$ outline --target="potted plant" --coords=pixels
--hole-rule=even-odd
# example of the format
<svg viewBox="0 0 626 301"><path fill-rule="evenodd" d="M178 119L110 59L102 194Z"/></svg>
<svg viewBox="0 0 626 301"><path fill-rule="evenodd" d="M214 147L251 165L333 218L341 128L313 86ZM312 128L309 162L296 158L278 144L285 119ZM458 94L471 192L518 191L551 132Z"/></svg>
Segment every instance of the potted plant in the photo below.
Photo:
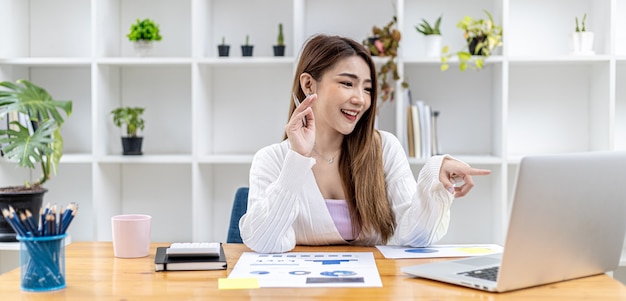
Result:
<svg viewBox="0 0 626 301"><path fill-rule="evenodd" d="M153 46L153 41L161 41L162 37L160 33L159 25L152 20L148 18L141 20L137 19L135 23L130 26L130 31L127 35L129 41L134 42L134 46L136 51L140 56L144 56L148 55L151 51Z"/></svg>
<svg viewBox="0 0 626 301"><path fill-rule="evenodd" d="M442 16L440 16L434 23L432 26L427 20L423 19L421 23L416 26L415 27L418 32L424 35L424 45L425 55L428 57L438 57L441 49L442 37L440 27Z"/></svg>
<svg viewBox="0 0 626 301"><path fill-rule="evenodd" d="M58 165L63 153L63 140L60 129L64 122L63 111L68 118L72 111L72 100L56 100L44 89L24 79L15 82L0 82L0 86L5 89L0 92L0 119L7 119L7 129L0 129L0 144L3 154L8 160L17 162L18 166L35 170L37 163L42 173L38 179L32 182L25 180L23 184L14 186L0 187L0 207L5 208L10 205L22 214L27 208L37 222L44 195L48 190L42 186L56 174ZM15 241L16 234L4 219L0 217L0 241Z"/></svg>
<svg viewBox="0 0 626 301"><path fill-rule="evenodd" d="M120 128L126 127L126 136L122 136L123 155L142 155L142 145L143 137L138 136L138 131L144 129L145 120L141 117L145 109L141 107L120 107L110 111L113 116L113 121L116 126Z"/></svg>
<svg viewBox="0 0 626 301"><path fill-rule="evenodd" d="M273 46L274 56L284 56L285 52L284 38L283 31L283 24L279 22L278 27L278 31L277 44Z"/></svg>
<svg viewBox="0 0 626 301"><path fill-rule="evenodd" d="M372 36L363 41L363 45L369 49L370 53L374 56L384 57L388 58L383 64L377 72L378 82L381 100L384 102L388 100L392 101L395 97L395 85L396 81L400 80L396 59L401 38L401 33L398 29L394 28L397 22L397 17L393 16L392 20L388 24L383 27L374 26L372 29ZM408 89L408 83L403 81L401 86Z"/></svg>
<svg viewBox="0 0 626 301"><path fill-rule="evenodd" d="M572 33L570 39L571 47L573 54L578 54L587 55L594 54L593 48L594 32L587 31L585 23L586 19L586 12L582 18L580 27L578 17L575 17L575 32Z"/></svg>
<svg viewBox="0 0 626 301"><path fill-rule="evenodd" d="M225 44L225 37L222 37L221 44L218 45L218 55L221 57L228 57L229 55L229 53L230 45Z"/></svg>
<svg viewBox="0 0 626 301"><path fill-rule="evenodd" d="M448 59L455 55L459 58L460 64L460 70L463 71L468 68L481 69L484 63L484 58L489 57L496 48L503 45L502 40L503 30L501 26L495 24L491 15L487 10L483 10L489 19L473 19L472 17L466 16L457 24L457 28L463 30L466 42L465 49L454 53L449 53L449 46L444 46L442 50L441 63L441 70L444 71L448 69Z"/></svg>
<svg viewBox="0 0 626 301"><path fill-rule="evenodd" d="M249 44L249 35L246 35L245 42L244 46L243 44L242 46L241 44L242 56L247 57L251 57L253 54L253 45Z"/></svg>

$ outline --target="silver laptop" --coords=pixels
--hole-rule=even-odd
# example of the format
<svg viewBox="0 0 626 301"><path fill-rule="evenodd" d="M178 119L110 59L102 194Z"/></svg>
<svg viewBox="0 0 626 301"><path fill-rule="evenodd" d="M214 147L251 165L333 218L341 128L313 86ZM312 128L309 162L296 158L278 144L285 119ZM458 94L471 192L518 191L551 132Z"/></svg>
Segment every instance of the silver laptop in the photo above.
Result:
<svg viewBox="0 0 626 301"><path fill-rule="evenodd" d="M588 152L551 155L535 155L522 158L519 168L506 239L503 252L499 254L402 267L401 271L416 276L493 292L502 292L598 274L617 269L626 233L626 152Z"/></svg>

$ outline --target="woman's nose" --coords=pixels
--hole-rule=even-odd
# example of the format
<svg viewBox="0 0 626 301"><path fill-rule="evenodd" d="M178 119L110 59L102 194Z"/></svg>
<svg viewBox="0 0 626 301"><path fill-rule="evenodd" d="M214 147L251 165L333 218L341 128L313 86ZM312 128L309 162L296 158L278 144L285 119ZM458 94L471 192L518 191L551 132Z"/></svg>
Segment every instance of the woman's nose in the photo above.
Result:
<svg viewBox="0 0 626 301"><path fill-rule="evenodd" d="M353 103L357 104L362 105L365 103L365 96L366 98L365 92L361 91L362 92L356 92L355 95L353 95L352 99L351 99Z"/></svg>

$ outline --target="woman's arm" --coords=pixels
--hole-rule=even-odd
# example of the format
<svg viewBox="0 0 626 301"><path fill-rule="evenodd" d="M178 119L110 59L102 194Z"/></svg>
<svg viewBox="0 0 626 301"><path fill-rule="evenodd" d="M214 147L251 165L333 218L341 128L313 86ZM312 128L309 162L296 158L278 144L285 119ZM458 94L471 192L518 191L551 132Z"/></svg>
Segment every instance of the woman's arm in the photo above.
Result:
<svg viewBox="0 0 626 301"><path fill-rule="evenodd" d="M395 136L386 132L382 132L383 138L383 161L387 186L387 196L395 215L397 225L393 236L388 243L394 245L425 246L437 241L446 234L449 223L449 211L453 198L453 194L447 191L439 180L439 173L441 165L445 156L435 156L428 159L422 168L416 181L412 171L403 147Z"/></svg>
<svg viewBox="0 0 626 301"><path fill-rule="evenodd" d="M244 244L256 252L267 253L287 252L295 247L296 239L293 224L299 212L301 188L311 171L314 159L304 157L291 150L277 146L271 146L261 150L254 156L250 171L250 184L247 213L241 218L239 224L241 236Z"/></svg>
<svg viewBox="0 0 626 301"><path fill-rule="evenodd" d="M417 246L424 246L429 245L439 240L447 233L450 217L450 207L454 198L466 195L474 186L472 176L479 175L488 175L491 171L482 169L475 169L466 164L447 155L441 156L434 156L428 159L420 171L417 181L415 180L403 148L397 138L389 133L386 133L383 145L384 166L388 188L388 197L396 216L397 227L390 244ZM462 185L454 186L457 181L463 181Z"/></svg>
<svg viewBox="0 0 626 301"><path fill-rule="evenodd" d="M440 168L445 156L434 156L429 159L422 168L416 182L407 161L405 168L398 164L398 169L391 173L393 176L390 180L388 188L388 196L396 216L397 227L390 244L405 245L417 247L429 245L439 240L447 233L450 217L450 208L454 197L452 193L448 192L440 182L438 177ZM403 151L401 155L406 156Z"/></svg>

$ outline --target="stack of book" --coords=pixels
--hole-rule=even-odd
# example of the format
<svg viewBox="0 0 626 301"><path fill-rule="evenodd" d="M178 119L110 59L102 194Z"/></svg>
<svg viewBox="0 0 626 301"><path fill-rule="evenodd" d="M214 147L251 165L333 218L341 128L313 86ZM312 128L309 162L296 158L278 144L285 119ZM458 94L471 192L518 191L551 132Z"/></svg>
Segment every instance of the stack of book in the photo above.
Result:
<svg viewBox="0 0 626 301"><path fill-rule="evenodd" d="M210 270L223 270L227 268L227 263L223 248L221 243L215 242L203 243L174 243L167 247L157 247L155 259L155 271L177 271Z"/></svg>
<svg viewBox="0 0 626 301"><path fill-rule="evenodd" d="M406 114L407 136L405 142L406 147L409 157L423 158L427 158L432 156L442 154L437 135L437 118L439 115L439 111L433 110L430 105L426 104L423 100L413 100L411 96L411 92L407 89L408 106L406 108Z"/></svg>

